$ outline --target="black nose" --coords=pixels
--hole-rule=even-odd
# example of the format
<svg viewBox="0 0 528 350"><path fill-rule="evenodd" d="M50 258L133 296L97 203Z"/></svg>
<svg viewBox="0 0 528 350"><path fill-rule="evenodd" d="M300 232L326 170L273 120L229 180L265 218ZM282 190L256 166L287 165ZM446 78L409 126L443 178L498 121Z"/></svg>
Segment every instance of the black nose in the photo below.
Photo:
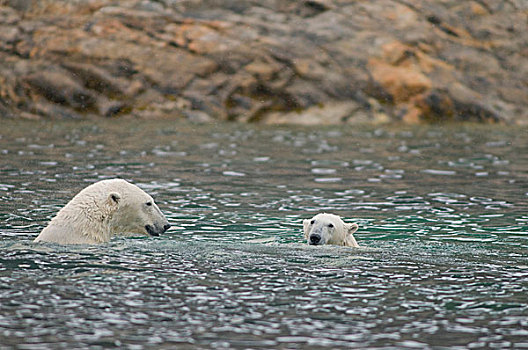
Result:
<svg viewBox="0 0 528 350"><path fill-rule="evenodd" d="M314 235L310 235L310 244L315 245L317 245L321 240L321 236L317 234L312 234Z"/></svg>
<svg viewBox="0 0 528 350"><path fill-rule="evenodd" d="M163 232L167 231L171 226L171 225L167 223L167 224L163 226Z"/></svg>

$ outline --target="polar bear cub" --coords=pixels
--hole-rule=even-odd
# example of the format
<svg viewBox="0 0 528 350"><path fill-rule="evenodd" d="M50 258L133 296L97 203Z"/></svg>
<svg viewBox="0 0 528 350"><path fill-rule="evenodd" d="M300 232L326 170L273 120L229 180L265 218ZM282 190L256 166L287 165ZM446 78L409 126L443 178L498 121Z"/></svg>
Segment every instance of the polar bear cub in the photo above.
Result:
<svg viewBox="0 0 528 350"><path fill-rule="evenodd" d="M138 187L122 179L111 179L97 182L87 187L81 191L64 207L57 214L42 231L34 242L53 242L61 244L95 244L107 242L116 234L144 234L152 236L157 236L171 227L168 221L150 196Z"/></svg>
<svg viewBox="0 0 528 350"><path fill-rule="evenodd" d="M311 219L307 219L303 220L303 227L304 235L309 245L320 245L329 244L356 247L360 247L352 234L357 231L358 227L357 223L345 223L338 215L323 213L319 213Z"/></svg>

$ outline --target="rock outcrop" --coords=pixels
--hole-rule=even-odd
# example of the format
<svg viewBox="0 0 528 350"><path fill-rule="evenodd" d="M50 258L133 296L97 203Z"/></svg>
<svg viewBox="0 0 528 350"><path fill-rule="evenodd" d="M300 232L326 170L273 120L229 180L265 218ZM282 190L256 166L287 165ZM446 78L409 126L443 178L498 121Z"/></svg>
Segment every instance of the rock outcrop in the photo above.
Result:
<svg viewBox="0 0 528 350"><path fill-rule="evenodd" d="M132 116L146 118L183 117L198 121L223 120L269 123L301 123L305 124L402 121L409 122L465 121L500 122L528 124L528 5L525 0L440 0L430 1L408 0L250 0L244 1L182 0L0 0L0 116L22 118L54 117L73 118Z"/></svg>

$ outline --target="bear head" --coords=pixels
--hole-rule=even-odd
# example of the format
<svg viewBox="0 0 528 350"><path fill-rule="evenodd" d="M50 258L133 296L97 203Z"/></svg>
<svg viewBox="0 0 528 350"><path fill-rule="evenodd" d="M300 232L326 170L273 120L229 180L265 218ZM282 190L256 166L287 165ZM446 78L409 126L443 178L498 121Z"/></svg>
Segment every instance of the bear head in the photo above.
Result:
<svg viewBox="0 0 528 350"><path fill-rule="evenodd" d="M342 219L338 216L333 214L322 213L317 215L310 219L303 220L303 227L304 235L309 245L318 245L331 244L358 247L358 245L353 236L353 233L357 231L358 227L357 223L344 223Z"/></svg>
<svg viewBox="0 0 528 350"><path fill-rule="evenodd" d="M106 196L105 204L109 218L109 224L114 234L144 234L152 236L158 236L166 231L170 226L167 220L154 201L152 197L136 186L123 180L116 179L114 180L106 180L114 182L106 188L109 190Z"/></svg>

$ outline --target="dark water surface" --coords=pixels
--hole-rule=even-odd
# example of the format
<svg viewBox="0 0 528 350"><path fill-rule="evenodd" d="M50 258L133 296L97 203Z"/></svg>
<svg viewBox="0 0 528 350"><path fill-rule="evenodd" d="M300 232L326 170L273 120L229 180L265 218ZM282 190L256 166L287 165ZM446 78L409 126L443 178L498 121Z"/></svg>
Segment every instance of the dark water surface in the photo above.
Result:
<svg viewBox="0 0 528 350"><path fill-rule="evenodd" d="M229 124L205 126L173 122L101 121L96 124L65 122L15 122L3 120L0 136L0 349L27 349L118 348L131 349L224 349L417 348L421 349L528 348L528 128L479 126L355 128L351 127L275 128ZM49 219L82 188L99 179L119 177L132 181L154 196L173 227L160 238L117 238L102 246L63 246L31 243ZM356 237L362 248L310 247L302 241L301 220L322 211L336 213L361 225Z"/></svg>

